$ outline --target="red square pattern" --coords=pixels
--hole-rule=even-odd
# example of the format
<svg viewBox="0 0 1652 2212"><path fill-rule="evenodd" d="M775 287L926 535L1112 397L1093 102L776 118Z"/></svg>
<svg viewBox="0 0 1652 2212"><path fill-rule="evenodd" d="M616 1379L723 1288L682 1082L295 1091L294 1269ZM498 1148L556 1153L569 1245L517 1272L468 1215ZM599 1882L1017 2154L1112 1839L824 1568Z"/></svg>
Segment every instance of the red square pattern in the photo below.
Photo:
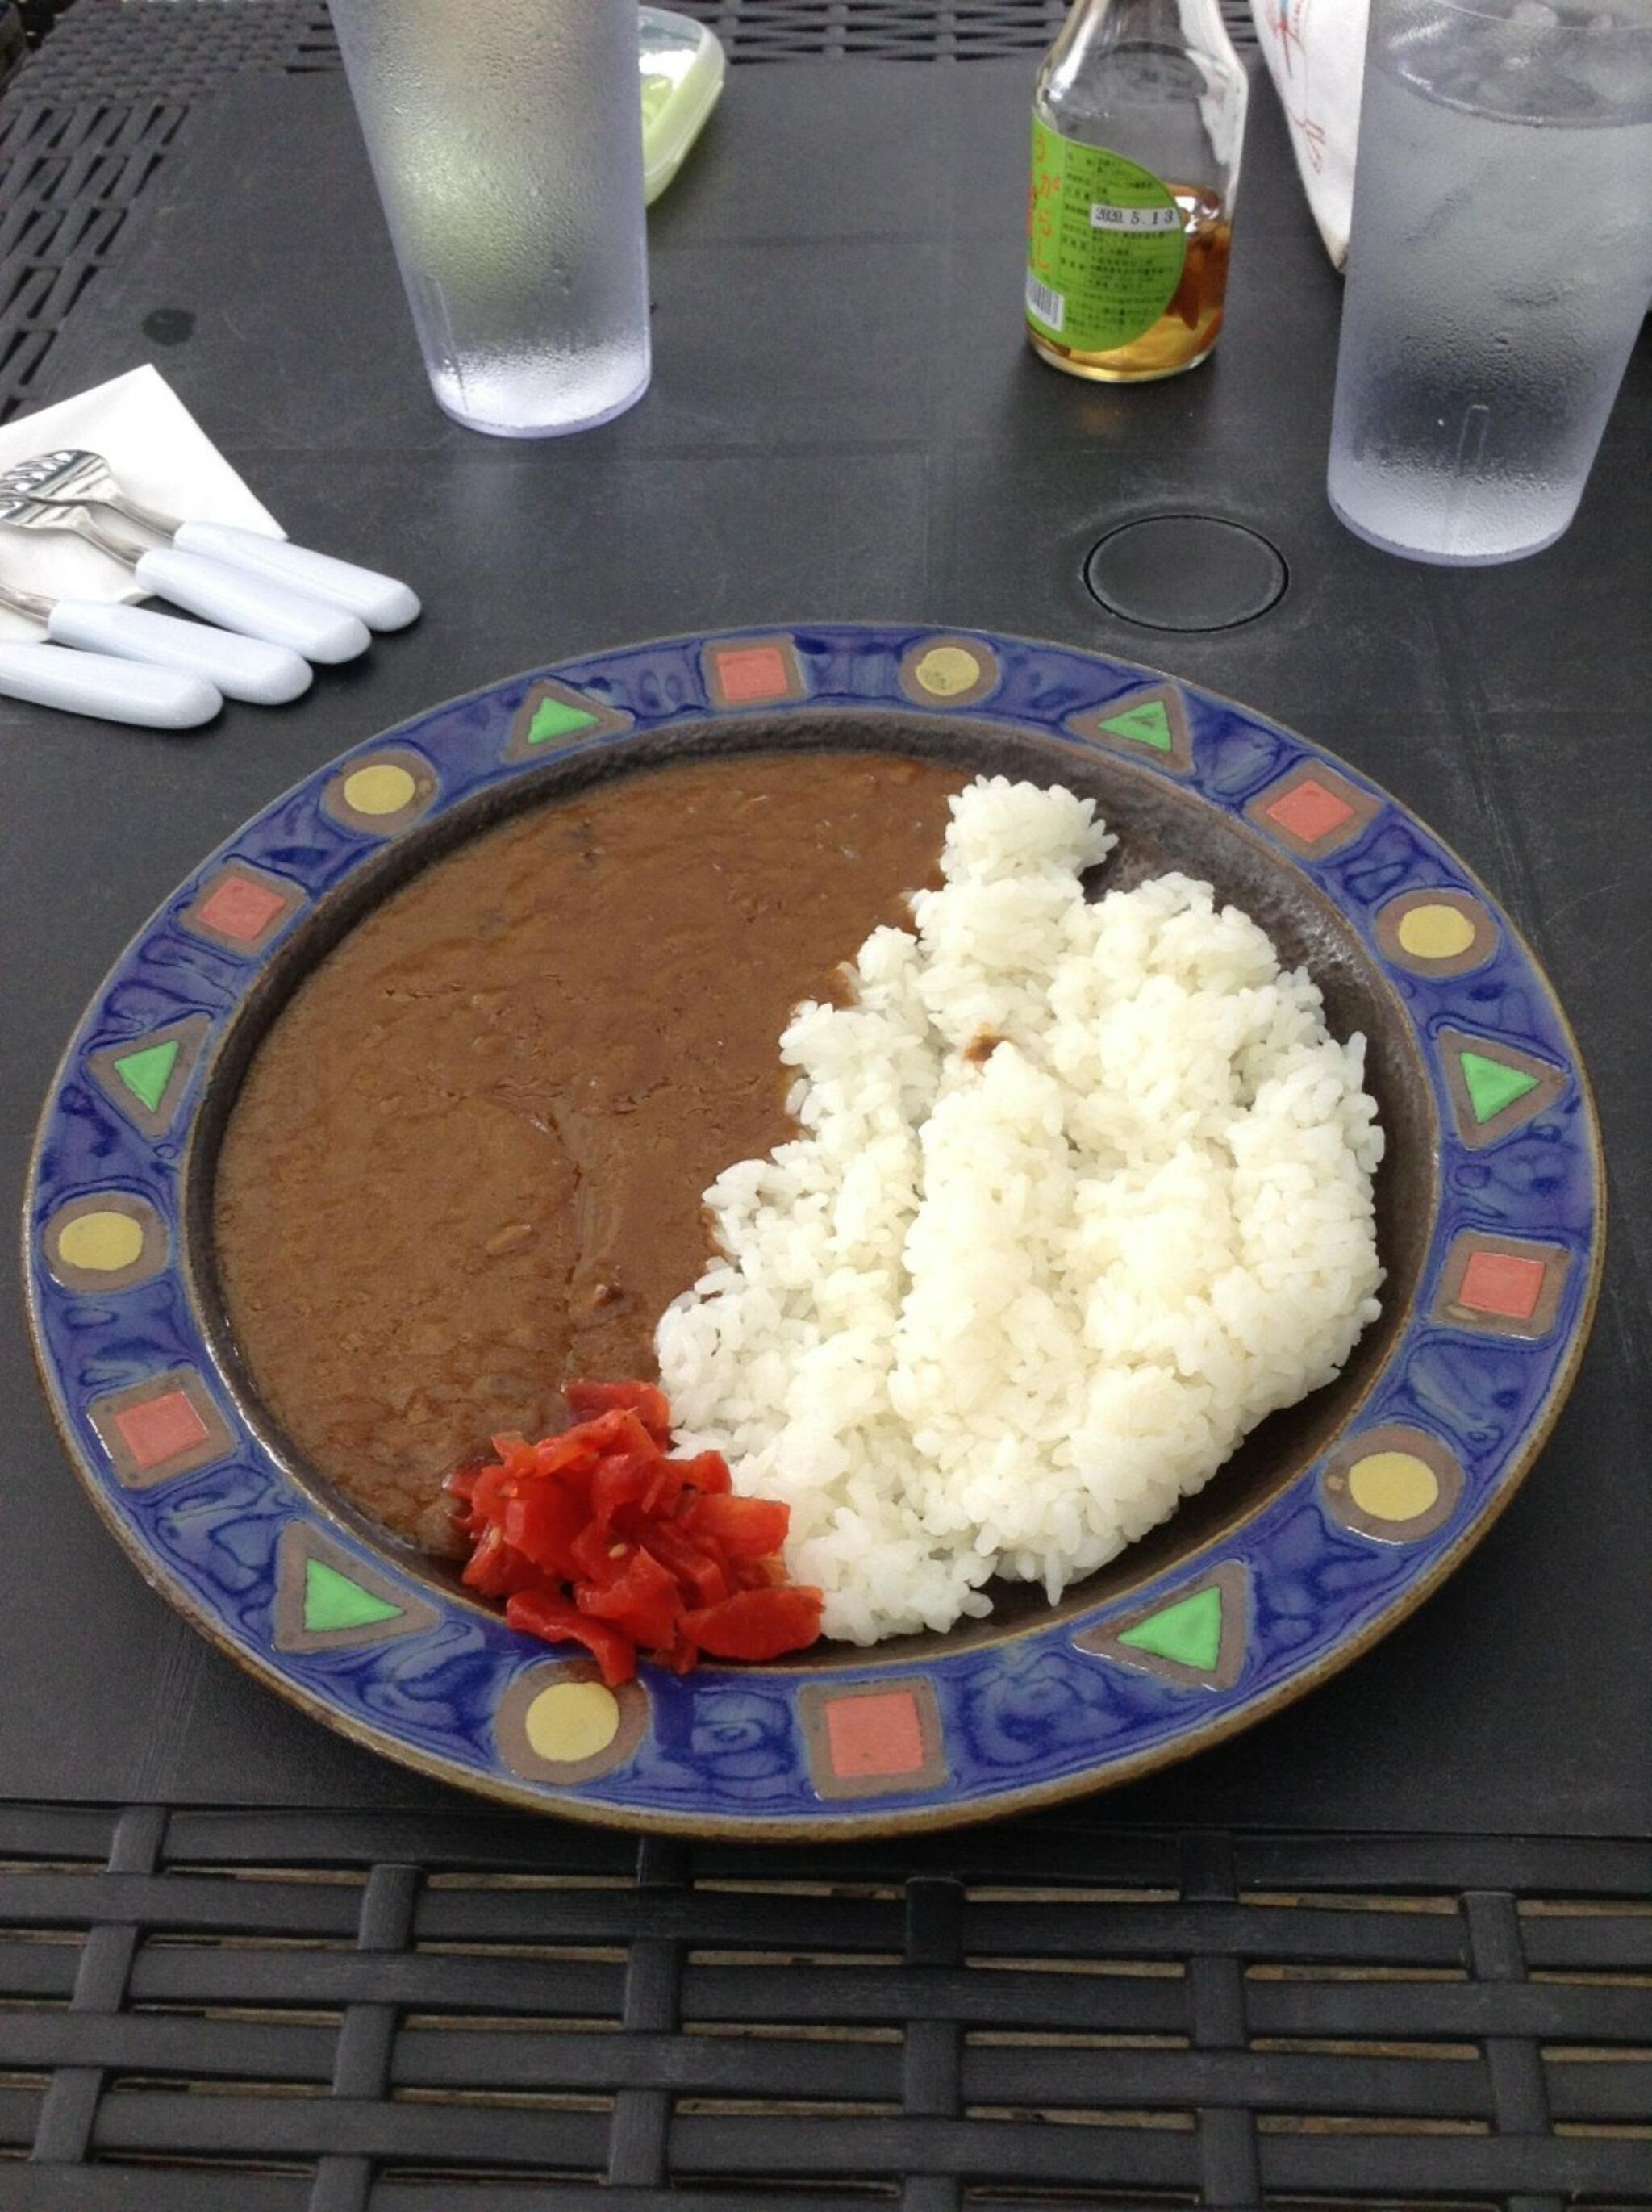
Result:
<svg viewBox="0 0 1652 2212"><path fill-rule="evenodd" d="M1456 1302L1467 1309L1512 1320L1528 1320L1535 1311L1542 1294L1546 1267L1541 1261L1514 1255L1479 1250L1472 1255L1466 1266Z"/></svg>
<svg viewBox="0 0 1652 2212"><path fill-rule="evenodd" d="M776 645L763 645L716 652L714 658L717 679L726 700L733 705L788 697L792 688L786 657Z"/></svg>
<svg viewBox="0 0 1652 2212"><path fill-rule="evenodd" d="M1355 809L1315 778L1308 777L1264 809L1268 817L1303 843L1313 844L1350 820Z"/></svg>
<svg viewBox="0 0 1652 2212"><path fill-rule="evenodd" d="M925 1766L926 1756L921 1720L915 1700L909 1691L897 1691L835 1698L824 1708L832 1769L841 1778L889 1776L919 1772Z"/></svg>
<svg viewBox="0 0 1652 2212"><path fill-rule="evenodd" d="M207 1441L210 1431L184 1390L174 1389L158 1397L129 1406L114 1413L114 1423L137 1468L145 1473Z"/></svg>
<svg viewBox="0 0 1652 2212"><path fill-rule="evenodd" d="M196 918L200 924L238 942L252 944L269 927L288 903L282 894L267 886L232 873L222 879L197 909Z"/></svg>

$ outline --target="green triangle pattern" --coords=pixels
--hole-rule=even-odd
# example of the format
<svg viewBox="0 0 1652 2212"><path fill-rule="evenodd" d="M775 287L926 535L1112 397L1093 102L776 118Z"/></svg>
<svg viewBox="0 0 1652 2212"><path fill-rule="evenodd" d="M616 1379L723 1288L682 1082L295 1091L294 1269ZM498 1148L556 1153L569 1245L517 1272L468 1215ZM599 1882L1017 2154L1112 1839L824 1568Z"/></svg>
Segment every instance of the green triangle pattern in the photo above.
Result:
<svg viewBox="0 0 1652 2212"><path fill-rule="evenodd" d="M1465 1048L1461 1051L1460 1058L1465 1085L1477 1124L1485 1124L1537 1087L1538 1079L1530 1073Z"/></svg>
<svg viewBox="0 0 1652 2212"><path fill-rule="evenodd" d="M525 739L530 746L573 734L595 726L599 719L598 714L554 697L546 697L540 702L533 714Z"/></svg>
<svg viewBox="0 0 1652 2212"><path fill-rule="evenodd" d="M120 1057L114 1061L115 1070L129 1091L151 1113L157 1112L179 1054L179 1041L174 1038Z"/></svg>
<svg viewBox="0 0 1652 2212"><path fill-rule="evenodd" d="M1223 1623L1222 1591L1213 1583L1145 1618L1119 1635L1118 1643L1206 1673L1214 1669L1220 1656Z"/></svg>
<svg viewBox="0 0 1652 2212"><path fill-rule="evenodd" d="M1155 750L1169 753L1174 750L1174 740L1165 702L1156 699L1131 707L1101 721L1099 727L1114 735L1146 744Z"/></svg>
<svg viewBox="0 0 1652 2212"><path fill-rule="evenodd" d="M372 1593L325 1561L311 1557L306 1559L303 1624L307 1632L315 1633L354 1628L397 1618L403 1608Z"/></svg>

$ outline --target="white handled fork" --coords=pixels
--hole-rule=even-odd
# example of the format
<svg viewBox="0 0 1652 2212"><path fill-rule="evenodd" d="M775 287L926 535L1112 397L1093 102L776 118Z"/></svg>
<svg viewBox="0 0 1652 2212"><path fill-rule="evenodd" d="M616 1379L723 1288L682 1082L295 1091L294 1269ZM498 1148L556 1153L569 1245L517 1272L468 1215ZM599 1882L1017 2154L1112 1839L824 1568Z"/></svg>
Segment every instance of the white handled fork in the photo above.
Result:
<svg viewBox="0 0 1652 2212"><path fill-rule="evenodd" d="M179 670L205 680L226 696L261 704L283 704L302 694L313 683L313 670L301 653L282 646L120 603L53 599L0 583L0 604L37 623L53 643L155 666Z"/></svg>
<svg viewBox="0 0 1652 2212"><path fill-rule="evenodd" d="M371 641L363 622L341 606L191 551L173 547L145 548L87 506L46 503L15 489L15 470L0 474L0 523L24 530L76 533L131 568L143 590L229 629L295 651L312 662L337 663L358 657Z"/></svg>
<svg viewBox="0 0 1652 2212"><path fill-rule="evenodd" d="M107 507L182 550L197 553L332 602L348 610L375 630L398 630L415 620L421 603L408 586L393 578L282 539L223 524L182 520L149 507L124 490L104 457L87 449L60 449L15 466L0 479L3 487L46 503Z"/></svg>

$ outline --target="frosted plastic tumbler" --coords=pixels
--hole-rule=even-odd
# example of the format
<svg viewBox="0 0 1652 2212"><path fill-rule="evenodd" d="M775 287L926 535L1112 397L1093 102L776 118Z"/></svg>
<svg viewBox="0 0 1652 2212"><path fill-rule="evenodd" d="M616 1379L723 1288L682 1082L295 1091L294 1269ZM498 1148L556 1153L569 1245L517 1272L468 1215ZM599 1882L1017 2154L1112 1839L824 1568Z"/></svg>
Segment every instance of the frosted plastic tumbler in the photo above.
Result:
<svg viewBox="0 0 1652 2212"><path fill-rule="evenodd" d="M476 430L524 437L568 432L611 419L644 393L650 374L637 5L622 0L331 0L353 97L434 394L446 413Z"/></svg>
<svg viewBox="0 0 1652 2212"><path fill-rule="evenodd" d="M1573 519L1652 289L1652 0L1594 0L1581 7L1531 0L1372 0L1328 477L1330 504L1348 528L1380 547L1429 562L1486 565L1535 552L1560 537Z"/></svg>

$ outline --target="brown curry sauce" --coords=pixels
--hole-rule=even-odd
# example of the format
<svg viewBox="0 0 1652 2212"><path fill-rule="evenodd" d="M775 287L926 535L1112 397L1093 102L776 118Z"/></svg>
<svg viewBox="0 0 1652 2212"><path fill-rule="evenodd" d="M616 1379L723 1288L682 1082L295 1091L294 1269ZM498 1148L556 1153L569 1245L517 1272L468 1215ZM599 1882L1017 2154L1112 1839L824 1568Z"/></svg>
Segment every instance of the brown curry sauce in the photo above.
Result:
<svg viewBox="0 0 1652 2212"><path fill-rule="evenodd" d="M724 1166L768 1150L787 1129L777 1042L795 1003L833 992L838 968L879 922L907 922L903 893L936 879L949 798L965 780L957 770L889 755L763 754L661 768L532 811L436 862L367 917L307 979L259 1046L226 1127L214 1198L216 1248L228 1316L257 1389L299 1454L378 1520L435 1548L446 1547L442 1475L499 1431L541 1435L561 1422L560 1384L573 1377L652 1377L658 1315L700 1274L709 1252L701 1194Z"/></svg>

